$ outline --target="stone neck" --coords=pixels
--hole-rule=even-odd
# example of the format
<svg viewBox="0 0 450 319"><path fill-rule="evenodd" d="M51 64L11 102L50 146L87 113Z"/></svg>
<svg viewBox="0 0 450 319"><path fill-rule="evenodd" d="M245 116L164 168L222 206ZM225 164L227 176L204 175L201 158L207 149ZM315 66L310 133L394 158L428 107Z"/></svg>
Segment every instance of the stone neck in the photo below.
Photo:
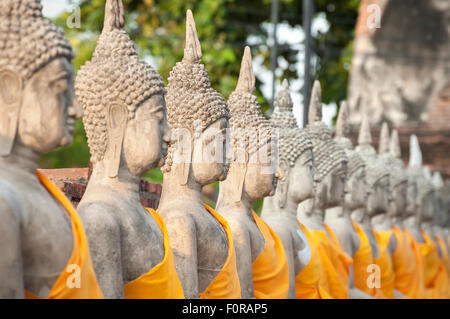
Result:
<svg viewBox="0 0 450 319"><path fill-rule="evenodd" d="M201 185L191 178L188 178L188 182L184 185L181 184L179 180L179 176L176 176L172 170L164 174L164 179L162 187L162 192L159 206L158 210L162 210L171 203L175 201L179 201L183 203L183 205L187 207L197 205L203 205L202 185Z"/></svg>
<svg viewBox="0 0 450 319"><path fill-rule="evenodd" d="M351 219L361 226L365 231L372 230L371 220L370 216L368 216L365 210L365 208L360 208L353 211L352 211L351 215Z"/></svg>
<svg viewBox="0 0 450 319"><path fill-rule="evenodd" d="M0 157L0 165L9 168L15 168L22 171L25 171L34 175L37 168L38 168L38 164L40 156L39 154L30 148L23 145L16 141L13 146L13 148L10 155L4 157Z"/></svg>
<svg viewBox="0 0 450 319"><path fill-rule="evenodd" d="M435 234L434 233L431 223L427 222L423 223L422 222L421 228L427 232L430 237L431 237Z"/></svg>
<svg viewBox="0 0 450 319"><path fill-rule="evenodd" d="M338 206L339 207L335 207L327 209L325 212L326 217L325 218L326 220L330 220L345 219L350 218L350 210L344 207Z"/></svg>
<svg viewBox="0 0 450 319"><path fill-rule="evenodd" d="M313 198L304 201L298 206L297 217L302 224L309 230L325 230L323 216L324 216L323 211L315 207Z"/></svg>
<svg viewBox="0 0 450 319"><path fill-rule="evenodd" d="M265 198L262 211L262 215L269 216L286 216L296 218L297 216L297 211L299 203L292 201L288 197L284 206L285 207L280 207L278 194L276 192L275 196Z"/></svg>
<svg viewBox="0 0 450 319"><path fill-rule="evenodd" d="M93 170L86 190L86 194L99 190L103 192L107 189L111 191L120 193L132 200L140 201L139 189L140 177L132 174L128 169L128 168L122 165L119 168L117 177L112 178L108 176L105 162L103 161L98 163L94 164Z"/></svg>
<svg viewBox="0 0 450 319"><path fill-rule="evenodd" d="M393 225L400 229L403 229L404 225L403 226L403 221L400 217L396 216L394 217L392 217L391 220Z"/></svg>
<svg viewBox="0 0 450 319"><path fill-rule="evenodd" d="M388 231L392 230L392 223L387 213L383 213L385 214L379 214L371 218L371 224L373 229L377 231Z"/></svg>
<svg viewBox="0 0 450 319"><path fill-rule="evenodd" d="M226 216L230 212L236 212L241 213L247 215L248 218L252 219L252 200L247 197L244 191L240 194L236 194L236 190L231 181L224 181L220 182L220 188L217 202L216 206L216 210ZM233 200L240 197L239 201Z"/></svg>
<svg viewBox="0 0 450 319"><path fill-rule="evenodd" d="M416 216L412 215L404 219L403 222L404 227L413 233L416 232L420 233L420 231L421 231L419 222Z"/></svg>

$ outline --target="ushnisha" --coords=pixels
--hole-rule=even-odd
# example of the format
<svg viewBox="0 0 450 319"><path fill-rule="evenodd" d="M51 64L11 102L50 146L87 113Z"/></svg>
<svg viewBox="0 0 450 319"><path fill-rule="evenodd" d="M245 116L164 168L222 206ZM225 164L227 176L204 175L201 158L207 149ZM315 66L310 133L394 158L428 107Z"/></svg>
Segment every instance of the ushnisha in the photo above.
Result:
<svg viewBox="0 0 450 319"><path fill-rule="evenodd" d="M183 298L183 291L177 275L166 229L161 217L152 209L146 209L140 204L139 187L140 177L150 169L162 165L170 138L170 134L166 121L166 110L164 96L166 92L162 79L152 67L139 59L133 43L124 29L124 12L122 0L110 0L106 1L104 27L91 60L81 67L76 78L76 94L85 111L84 122L93 165L93 171L85 193L78 207L88 236L95 269L101 288L107 298L148 299Z"/></svg>
<svg viewBox="0 0 450 319"><path fill-rule="evenodd" d="M0 19L2 27L0 33L0 215L1 221L0 226L0 298L48 298L68 299L103 298L94 273L86 236L80 218L70 202L58 188L37 170L40 155L60 146L68 146L71 142L76 118L81 117L82 111L74 99L72 55L71 47L62 30L42 15L41 0L2 0L0 4ZM78 280L72 280L74 271L78 272Z"/></svg>
<svg viewBox="0 0 450 319"><path fill-rule="evenodd" d="M175 259L175 266L183 287L185 298L208 298L212 299L241 298L241 293L236 264L236 257L230 228L226 220L208 206L203 204L201 191L203 186L226 178L228 169L225 150L226 132L228 126L229 112L225 101L218 92L212 88L205 66L200 63L202 53L192 13L188 9L186 25L186 44L183 61L176 63L169 76L166 99L168 123L172 130L172 137L166 162L163 168L164 178L162 193L158 211L166 223ZM204 158L203 151L206 147L216 154L214 159Z"/></svg>
<svg viewBox="0 0 450 319"><path fill-rule="evenodd" d="M250 48L246 47L243 55L239 79L236 88L230 96L228 103L231 115L230 122L231 137L230 146L232 152L229 172L226 180L221 182L216 210L225 217L229 223L233 237L236 254L237 267L241 288L242 298L273 299L283 299L287 297L289 285L288 264L282 243L275 233L252 209L252 202L274 194L278 174L276 172L277 165L275 149L273 149L272 131L270 124L263 115L256 97L253 93L255 89L255 76L253 72Z"/></svg>

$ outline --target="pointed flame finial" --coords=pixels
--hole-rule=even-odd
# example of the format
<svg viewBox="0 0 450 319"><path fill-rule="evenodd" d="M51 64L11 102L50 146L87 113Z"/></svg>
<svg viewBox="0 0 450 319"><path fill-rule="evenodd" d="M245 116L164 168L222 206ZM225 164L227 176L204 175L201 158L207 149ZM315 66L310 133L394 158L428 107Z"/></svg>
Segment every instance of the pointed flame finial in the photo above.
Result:
<svg viewBox="0 0 450 319"><path fill-rule="evenodd" d="M390 143L389 128L387 123L383 121L380 133L379 146L378 153L381 154L389 153Z"/></svg>
<svg viewBox="0 0 450 319"><path fill-rule="evenodd" d="M202 52L200 42L198 38L198 35L193 15L191 10L187 10L186 19L186 41L183 61L190 63L199 63L202 58Z"/></svg>
<svg viewBox="0 0 450 319"><path fill-rule="evenodd" d="M246 46L244 52L241 65L240 73L237 85L236 87L236 91L253 94L255 87L255 75L253 71L251 51L249 46Z"/></svg>
<svg viewBox="0 0 450 319"><path fill-rule="evenodd" d="M422 161L422 154L417 136L413 134L410 138L410 152L409 163L409 167L421 167L423 162Z"/></svg>
<svg viewBox="0 0 450 319"><path fill-rule="evenodd" d="M310 124L317 122L322 121L322 108L321 87L320 83L317 79L314 82L312 91L311 96L309 108L308 119Z"/></svg>
<svg viewBox="0 0 450 319"><path fill-rule="evenodd" d="M362 125L361 123L358 139L358 145L371 145L372 143L372 138L370 128L370 126L367 114L364 114L362 120Z"/></svg>
<svg viewBox="0 0 450 319"><path fill-rule="evenodd" d="M346 101L342 101L340 106L339 113L336 126L336 136L339 137L348 137L350 132L349 117L349 112L348 105Z"/></svg>
<svg viewBox="0 0 450 319"><path fill-rule="evenodd" d="M390 153L396 158L400 159L401 157L401 150L400 143L399 139L398 132L395 128L392 132L391 136L390 147Z"/></svg>
<svg viewBox="0 0 450 319"><path fill-rule="evenodd" d="M110 32L116 29L120 30L124 28L125 24L124 15L124 6L122 0L107 0L105 7L105 11L104 22L103 32Z"/></svg>

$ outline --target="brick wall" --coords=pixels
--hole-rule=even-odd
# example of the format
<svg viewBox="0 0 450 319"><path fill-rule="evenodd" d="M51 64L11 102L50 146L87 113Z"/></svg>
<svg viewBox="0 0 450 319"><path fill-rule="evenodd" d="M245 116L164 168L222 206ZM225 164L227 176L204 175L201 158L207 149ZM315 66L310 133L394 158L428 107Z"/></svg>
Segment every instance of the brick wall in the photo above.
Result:
<svg viewBox="0 0 450 319"><path fill-rule="evenodd" d="M71 201L75 207L77 207L85 192L90 175L90 168L70 168L68 169L62 169L40 170L43 174L58 186L66 195ZM140 194L140 199L143 206L155 209L158 209L162 188L162 184L151 183L142 179L139 186Z"/></svg>

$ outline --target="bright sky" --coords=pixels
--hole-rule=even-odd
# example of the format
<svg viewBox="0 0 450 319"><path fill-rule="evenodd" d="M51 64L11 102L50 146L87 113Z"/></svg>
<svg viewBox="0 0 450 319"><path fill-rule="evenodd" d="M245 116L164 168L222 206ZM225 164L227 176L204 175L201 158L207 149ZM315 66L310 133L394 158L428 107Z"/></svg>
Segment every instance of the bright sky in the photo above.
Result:
<svg viewBox="0 0 450 319"><path fill-rule="evenodd" d="M287 42L297 47L302 47L299 43L303 40L304 36L302 29L298 28L295 29L286 24L279 24L278 32L279 42ZM271 71L261 66L262 61L257 56L254 60L254 70L259 79L263 82L262 92L269 102L271 99L271 90L272 76ZM291 81L290 86L291 92L294 103L294 113L300 126L302 125L303 117L303 98L301 93L301 89L304 81L300 79L296 81ZM54 17L70 6L68 0L42 0L44 11L44 15L48 17ZM336 104L323 105L323 121L331 127L332 119L336 113ZM325 32L329 26L324 16L314 19L312 29L314 35L320 30ZM304 52L300 50L298 57L299 64L294 67L301 70L300 74L303 75L303 67L302 62L304 59ZM280 58L278 62L281 67L286 68L286 61ZM270 32L272 29L270 24L265 25ZM281 83L277 83L276 90L277 92L280 84ZM249 39L250 45L253 39ZM323 82L322 87L326 84ZM151 58L149 61L153 62Z"/></svg>

